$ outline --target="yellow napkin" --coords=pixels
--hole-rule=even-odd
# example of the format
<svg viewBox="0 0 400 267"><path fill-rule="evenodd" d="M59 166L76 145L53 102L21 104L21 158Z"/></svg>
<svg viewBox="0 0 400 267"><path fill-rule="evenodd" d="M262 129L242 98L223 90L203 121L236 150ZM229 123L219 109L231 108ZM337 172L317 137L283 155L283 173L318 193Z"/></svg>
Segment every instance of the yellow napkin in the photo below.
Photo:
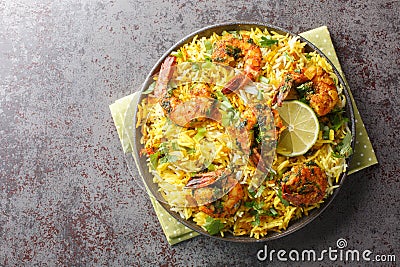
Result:
<svg viewBox="0 0 400 267"><path fill-rule="evenodd" d="M129 153L134 155L132 148L132 139L133 125L126 125L127 122L133 122L133 115L139 95L137 92L133 94L120 99L110 105L111 112L123 149L124 153ZM350 91L350 95L355 115L356 129L357 133L353 157L349 169L350 174L375 164L378 163L373 149L355 102ZM149 190L147 190L164 233L168 242L172 245L191 238L198 235L198 233L189 229L180 223L167 212L151 194ZM318 47L332 62L338 70L347 84L330 37L329 31L325 25L321 27L299 34L308 40ZM136 163L139 162L134 157Z"/></svg>

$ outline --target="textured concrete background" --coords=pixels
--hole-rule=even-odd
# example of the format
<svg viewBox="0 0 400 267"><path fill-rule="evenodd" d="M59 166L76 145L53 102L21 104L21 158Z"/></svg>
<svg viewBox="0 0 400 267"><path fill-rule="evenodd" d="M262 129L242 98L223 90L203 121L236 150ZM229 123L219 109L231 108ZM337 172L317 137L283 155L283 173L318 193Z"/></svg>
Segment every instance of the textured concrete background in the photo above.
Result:
<svg viewBox="0 0 400 267"><path fill-rule="evenodd" d="M113 101L138 89L149 70L166 49L190 32L214 23L241 20L268 22L297 33L324 25L328 26L341 63L376 151L380 164L350 176L332 206L307 227L287 237L268 243L268 249L313 249L320 251L336 246L337 239L346 238L349 249L370 250L377 254L396 254L397 265L400 261L399 150L400 119L399 112L399 82L400 48L399 27L400 2L387 0L339 1L255 1L185 1L163 0L138 2L121 0L107 1L27 1L0 1L0 266L109 266L139 265L144 266L222 266L226 265L247 266L260 264L255 254L266 244L244 244L227 243L201 237L170 247L166 241L147 195L134 182L137 172L128 170L108 107ZM314 265L334 264L328 260Z"/></svg>

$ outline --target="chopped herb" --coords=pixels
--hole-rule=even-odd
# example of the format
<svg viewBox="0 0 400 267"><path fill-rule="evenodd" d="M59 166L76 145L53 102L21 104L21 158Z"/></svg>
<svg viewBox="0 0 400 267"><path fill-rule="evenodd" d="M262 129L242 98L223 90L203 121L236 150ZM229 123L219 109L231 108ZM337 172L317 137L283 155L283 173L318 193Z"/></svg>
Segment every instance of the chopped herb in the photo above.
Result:
<svg viewBox="0 0 400 267"><path fill-rule="evenodd" d="M306 83L299 85L301 86L296 87L296 91L298 92L299 96L299 101L300 101L307 104L309 103L308 96L315 93L314 92L314 91L312 82L308 82Z"/></svg>
<svg viewBox="0 0 400 267"><path fill-rule="evenodd" d="M217 57L213 59L215 60L213 61L218 62L225 62L226 59L224 58Z"/></svg>
<svg viewBox="0 0 400 267"><path fill-rule="evenodd" d="M186 150L188 154L192 154L196 152L196 149L192 148L189 148Z"/></svg>
<svg viewBox="0 0 400 267"><path fill-rule="evenodd" d="M260 82L267 84L271 83L270 82L270 79L263 76L260 76L259 78Z"/></svg>
<svg viewBox="0 0 400 267"><path fill-rule="evenodd" d="M179 50L180 51L175 51L171 52L171 56L174 56L179 58L183 58L183 55L181 51Z"/></svg>
<svg viewBox="0 0 400 267"><path fill-rule="evenodd" d="M197 63L193 63L192 66L192 70L194 71L198 71L200 67L199 66Z"/></svg>
<svg viewBox="0 0 400 267"><path fill-rule="evenodd" d="M179 144L175 141L172 141L171 144L173 150L176 151L180 150Z"/></svg>
<svg viewBox="0 0 400 267"><path fill-rule="evenodd" d="M277 194L278 197L282 203L283 204L286 206L289 206L289 202L287 200L283 199L282 194L282 193L281 189L278 189Z"/></svg>
<svg viewBox="0 0 400 267"><path fill-rule="evenodd" d="M169 151L168 146L169 143L168 142L165 142L161 143L158 149L159 152L164 155L168 154Z"/></svg>
<svg viewBox="0 0 400 267"><path fill-rule="evenodd" d="M301 74L302 70L300 69L295 69L294 72L297 73Z"/></svg>
<svg viewBox="0 0 400 267"><path fill-rule="evenodd" d="M220 232L224 227L224 225L220 220L212 218L213 217L209 216L206 218L206 222L204 226L204 227L210 235L214 235L220 233Z"/></svg>
<svg viewBox="0 0 400 267"><path fill-rule="evenodd" d="M260 223L260 216L270 216L274 217L278 215L277 211L273 208L266 210L263 209L265 203L261 202L252 201L250 202L246 202L245 201L244 206L251 209L253 209L249 211L250 214L254 216L254 220L252 223L253 226L258 226Z"/></svg>
<svg viewBox="0 0 400 267"><path fill-rule="evenodd" d="M243 119L245 120L239 122L238 127L239 129L243 129L247 124L247 119Z"/></svg>
<svg viewBox="0 0 400 267"><path fill-rule="evenodd" d="M229 45L227 45L225 51L227 55L231 56L236 60L240 58L241 56L242 50L240 48Z"/></svg>
<svg viewBox="0 0 400 267"><path fill-rule="evenodd" d="M247 41L247 43L254 44L254 40L251 38L250 37Z"/></svg>
<svg viewBox="0 0 400 267"><path fill-rule="evenodd" d="M271 39L271 36L262 36L260 41L259 42L261 47L271 47L273 45L278 44L279 41L277 40Z"/></svg>
<svg viewBox="0 0 400 267"><path fill-rule="evenodd" d="M260 197L263 192L265 188L266 187L262 185L258 188L257 192L254 197L256 198Z"/></svg>
<svg viewBox="0 0 400 267"><path fill-rule="evenodd" d="M212 54L213 50L213 48L212 44L209 40L206 40L205 42L204 40L204 44L206 51L207 54Z"/></svg>
<svg viewBox="0 0 400 267"><path fill-rule="evenodd" d="M149 94L153 92L155 88L156 82L153 82L148 88L148 89L141 93L144 94Z"/></svg>
<svg viewBox="0 0 400 267"><path fill-rule="evenodd" d="M312 160L307 162L304 164L307 166L317 166L317 164Z"/></svg>
<svg viewBox="0 0 400 267"><path fill-rule="evenodd" d="M154 153L149 156L151 165L153 169L156 169L158 165L158 159L160 155L160 152L158 151Z"/></svg>
<svg viewBox="0 0 400 267"><path fill-rule="evenodd" d="M233 38L236 38L240 40L242 39L242 37L238 31L227 31L235 37Z"/></svg>
<svg viewBox="0 0 400 267"><path fill-rule="evenodd" d="M160 159L159 163L163 164L162 163L172 162L176 162L178 160L177 156L173 155L165 155L164 157Z"/></svg>
<svg viewBox="0 0 400 267"><path fill-rule="evenodd" d="M271 169L271 170L268 176L267 175L267 180L269 180L269 181L274 179L274 175L277 173L275 171Z"/></svg>
<svg viewBox="0 0 400 267"><path fill-rule="evenodd" d="M329 135L330 129L329 127L325 125L326 126L321 127L322 129L322 138L325 140L329 140Z"/></svg>
<svg viewBox="0 0 400 267"><path fill-rule="evenodd" d="M278 215L278 213L274 208L270 208L269 210L269 214L267 215L274 217Z"/></svg>
<svg viewBox="0 0 400 267"><path fill-rule="evenodd" d="M306 53L305 56L307 60L311 60L312 56L310 53Z"/></svg>
<svg viewBox="0 0 400 267"><path fill-rule="evenodd" d="M254 226L258 226L260 223L260 216L257 212L255 215L255 219L251 224Z"/></svg>
<svg viewBox="0 0 400 267"><path fill-rule="evenodd" d="M201 127L197 129L197 133L196 134L193 138L197 141L198 141L204 137L206 132L206 128L205 127Z"/></svg>
<svg viewBox="0 0 400 267"><path fill-rule="evenodd" d="M287 60L291 61L289 62L294 62L294 58L286 52L284 54Z"/></svg>
<svg viewBox="0 0 400 267"><path fill-rule="evenodd" d="M350 156L353 152L351 145L352 136L351 132L347 132L347 133L341 142L335 147L334 152L332 152L332 156L339 158L346 158Z"/></svg>
<svg viewBox="0 0 400 267"><path fill-rule="evenodd" d="M332 123L331 128L336 131L343 125L349 121L349 120L347 117L343 116L344 110L338 110L333 112L327 116L329 116L329 121Z"/></svg>
<svg viewBox="0 0 400 267"><path fill-rule="evenodd" d="M207 168L209 171L214 171L215 169L215 165L211 163L210 163Z"/></svg>

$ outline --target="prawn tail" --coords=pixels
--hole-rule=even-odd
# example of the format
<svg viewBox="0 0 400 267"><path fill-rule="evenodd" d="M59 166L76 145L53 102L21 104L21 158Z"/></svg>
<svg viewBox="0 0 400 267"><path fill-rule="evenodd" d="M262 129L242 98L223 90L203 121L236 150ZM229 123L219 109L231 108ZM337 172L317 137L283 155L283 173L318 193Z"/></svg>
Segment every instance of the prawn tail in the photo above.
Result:
<svg viewBox="0 0 400 267"><path fill-rule="evenodd" d="M162 97L166 94L167 90L167 86L170 79L173 73L173 67L175 66L176 62L176 57L172 56L168 56L164 61L161 66L159 74L154 91L154 96L158 98Z"/></svg>
<svg viewBox="0 0 400 267"><path fill-rule="evenodd" d="M240 75L237 75L230 80L221 91L224 94L228 94L236 91L241 88L247 84L251 81L247 76L243 74L238 74Z"/></svg>

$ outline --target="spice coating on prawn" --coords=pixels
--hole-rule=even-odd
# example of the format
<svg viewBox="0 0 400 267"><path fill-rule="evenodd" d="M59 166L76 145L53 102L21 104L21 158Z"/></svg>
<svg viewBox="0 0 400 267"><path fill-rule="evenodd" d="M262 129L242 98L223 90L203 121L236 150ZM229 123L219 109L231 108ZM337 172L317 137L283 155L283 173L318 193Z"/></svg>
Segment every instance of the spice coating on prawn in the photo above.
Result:
<svg viewBox="0 0 400 267"><path fill-rule="evenodd" d="M282 101L287 97L291 89L296 88L297 92L304 95L304 100L309 102L310 105L318 116L324 116L332 111L338 102L339 99L337 90L334 82L327 72L320 67L314 67L314 66L306 69L298 70L288 73L276 91L273 102L278 104L278 106L282 106ZM297 87L303 84L303 88Z"/></svg>
<svg viewBox="0 0 400 267"><path fill-rule="evenodd" d="M306 206L318 203L320 201L325 197L326 191L328 185L326 173L319 167L310 163L306 163L299 165L295 166L289 171L283 174L283 180L281 184L282 188L282 196L285 200L290 201L293 205L298 206Z"/></svg>
<svg viewBox="0 0 400 267"><path fill-rule="evenodd" d="M262 54L260 49L253 41L249 36L245 35L242 36L242 39L238 39L231 34L227 34L221 38L221 40L217 41L215 45L213 50L212 57L213 62L216 62L231 66L232 67L236 67L240 58L243 58L243 68L244 72L248 78L254 81L257 79L260 73L262 60Z"/></svg>

